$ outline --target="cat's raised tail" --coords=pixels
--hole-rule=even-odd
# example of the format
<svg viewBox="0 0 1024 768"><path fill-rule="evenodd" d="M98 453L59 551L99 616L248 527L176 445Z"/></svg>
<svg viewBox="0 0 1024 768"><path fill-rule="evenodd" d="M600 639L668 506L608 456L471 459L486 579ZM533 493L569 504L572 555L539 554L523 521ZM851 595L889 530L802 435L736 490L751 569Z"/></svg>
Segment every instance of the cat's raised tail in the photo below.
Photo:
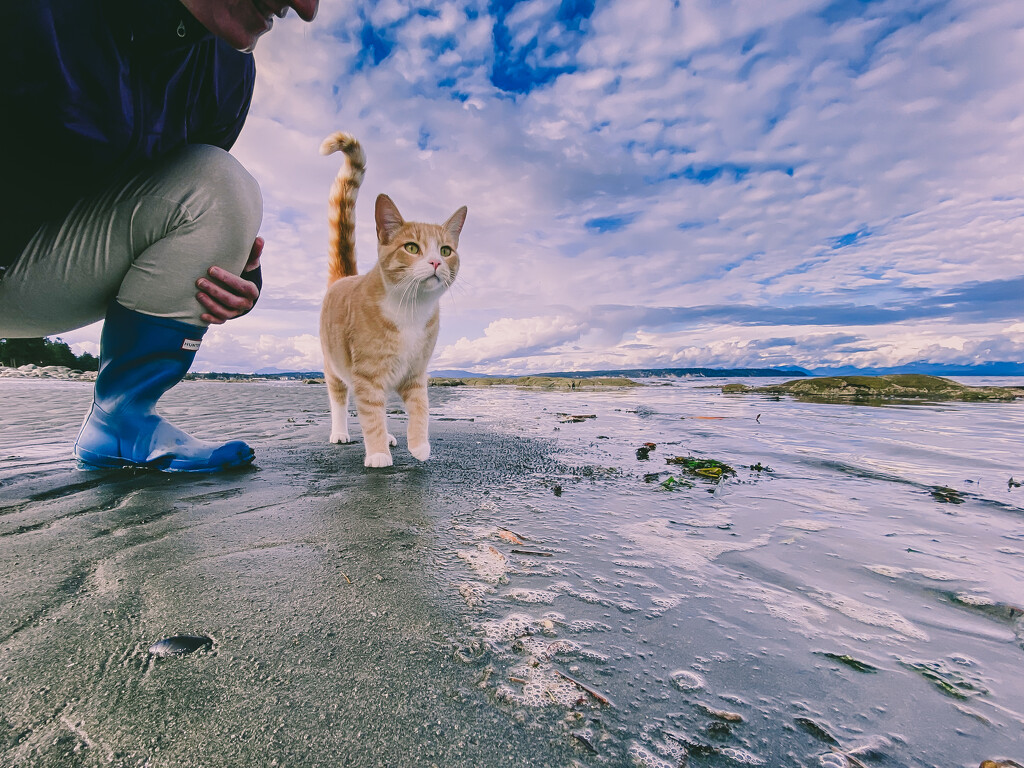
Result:
<svg viewBox="0 0 1024 768"><path fill-rule="evenodd" d="M354 234L355 222L355 205L357 194L365 173L365 155L359 142L352 136L343 132L337 132L325 138L320 147L320 155L328 155L338 151L344 152L348 161L340 168L330 190L328 216L329 231L328 268L328 285L341 278L357 274Z"/></svg>

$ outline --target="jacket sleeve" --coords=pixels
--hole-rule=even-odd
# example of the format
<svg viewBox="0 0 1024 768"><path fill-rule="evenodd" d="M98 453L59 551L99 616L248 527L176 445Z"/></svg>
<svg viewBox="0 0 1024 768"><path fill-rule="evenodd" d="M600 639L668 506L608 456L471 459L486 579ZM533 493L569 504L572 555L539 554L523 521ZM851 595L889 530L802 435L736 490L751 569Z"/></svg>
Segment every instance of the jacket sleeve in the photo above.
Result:
<svg viewBox="0 0 1024 768"><path fill-rule="evenodd" d="M205 112L207 116L201 127L190 135L189 143L209 144L227 150L233 146L243 127L250 108L255 81L255 63L252 55L233 50L220 40L214 42L213 56L215 60L214 67L219 74L208 86L210 90L205 95Z"/></svg>

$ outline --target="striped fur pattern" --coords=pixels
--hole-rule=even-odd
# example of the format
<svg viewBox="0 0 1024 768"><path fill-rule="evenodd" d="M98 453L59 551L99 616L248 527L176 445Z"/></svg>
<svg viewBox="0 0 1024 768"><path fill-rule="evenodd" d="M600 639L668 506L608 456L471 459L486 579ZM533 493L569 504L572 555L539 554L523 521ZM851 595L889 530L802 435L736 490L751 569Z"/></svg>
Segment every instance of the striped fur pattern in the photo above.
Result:
<svg viewBox="0 0 1024 768"><path fill-rule="evenodd" d="M354 201L365 170L365 159L357 141L347 134L337 133L326 139L320 151L325 154L343 150L348 159L331 188L329 279L320 317L320 336L332 421L330 443L349 443L348 406L350 394L355 401L365 448L365 467L392 466L391 448L398 440L387 430L385 408L388 393L395 392L402 398L408 417L407 436L409 452L422 462L430 457L428 430L427 369L439 332L439 300L454 281L459 270L459 239L468 210L462 206L443 225L405 221L394 202L386 195L379 195L374 205L379 257L374 267L363 275L355 274L354 233Z"/></svg>
<svg viewBox="0 0 1024 768"><path fill-rule="evenodd" d="M344 132L336 132L323 141L320 148L320 155L328 155L340 151L346 155L347 163L341 167L332 185L329 196L328 221L329 226L328 255L328 285L345 276L357 275L357 270L354 246L355 204L359 188L365 175L365 157L362 147L354 137Z"/></svg>

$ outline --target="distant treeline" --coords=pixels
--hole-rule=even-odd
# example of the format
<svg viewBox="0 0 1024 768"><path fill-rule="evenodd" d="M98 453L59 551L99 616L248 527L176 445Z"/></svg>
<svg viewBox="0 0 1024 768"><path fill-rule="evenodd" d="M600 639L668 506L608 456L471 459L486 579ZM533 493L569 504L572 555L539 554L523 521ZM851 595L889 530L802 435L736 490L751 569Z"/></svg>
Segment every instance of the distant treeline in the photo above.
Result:
<svg viewBox="0 0 1024 768"><path fill-rule="evenodd" d="M78 357L73 353L69 346L60 339L51 340L47 338L9 339L0 338L0 365L16 368L28 364L34 364L40 366L62 366L83 371L97 371L99 360L88 352Z"/></svg>

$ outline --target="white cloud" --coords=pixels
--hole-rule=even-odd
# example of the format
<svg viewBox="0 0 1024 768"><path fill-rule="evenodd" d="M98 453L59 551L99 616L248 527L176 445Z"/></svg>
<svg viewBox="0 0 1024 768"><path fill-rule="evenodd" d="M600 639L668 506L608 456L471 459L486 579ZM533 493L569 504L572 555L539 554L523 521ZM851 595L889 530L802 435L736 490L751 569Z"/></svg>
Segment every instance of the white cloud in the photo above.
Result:
<svg viewBox="0 0 1024 768"><path fill-rule="evenodd" d="M512 357L523 357L577 340L585 326L580 320L569 317L555 316L539 316L520 319L502 318L489 324L481 337L471 340L465 337L442 349L435 361L435 367L448 368L476 366L481 363L493 363Z"/></svg>
<svg viewBox="0 0 1024 768"><path fill-rule="evenodd" d="M216 330L203 364L260 367L319 355L293 340L314 336L324 285L325 199L338 162L315 151L324 135L340 128L356 133L366 146L369 170L357 208L359 262L364 271L375 259L371 201L386 190L408 218L441 221L462 203L470 208L461 246L463 269L452 297L445 300L436 367L492 366L503 370L670 365L753 365L782 359L808 366L847 358L874 365L924 356L951 362L1023 356L1002 318L986 319L984 301L937 319L857 326L858 351L825 343L836 330L825 322L771 327L701 323L682 328L645 328L629 313L601 319L600 306L653 307L741 306L786 308L848 304L884 308L955 291L969 284L1024 276L1024 204L1019 171L1024 165L1024 58L1024 5L1012 0L957 0L929 7L907 0L855 5L842 17L823 0L649 3L641 14L630 0L601 1L590 17L567 25L557 18L561 4L545 0L518 3L506 13L483 1L352 0L325 5L312 26L288 17L257 46L258 84L251 116L234 152L259 179L266 199L266 295L253 315ZM375 65L360 44L368 22L389 54ZM492 81L496 73L523 84L522 92L504 93ZM764 346L766 338L794 339L790 345ZM279 340L280 347L255 341L261 336ZM526 88L532 67L540 80Z"/></svg>

